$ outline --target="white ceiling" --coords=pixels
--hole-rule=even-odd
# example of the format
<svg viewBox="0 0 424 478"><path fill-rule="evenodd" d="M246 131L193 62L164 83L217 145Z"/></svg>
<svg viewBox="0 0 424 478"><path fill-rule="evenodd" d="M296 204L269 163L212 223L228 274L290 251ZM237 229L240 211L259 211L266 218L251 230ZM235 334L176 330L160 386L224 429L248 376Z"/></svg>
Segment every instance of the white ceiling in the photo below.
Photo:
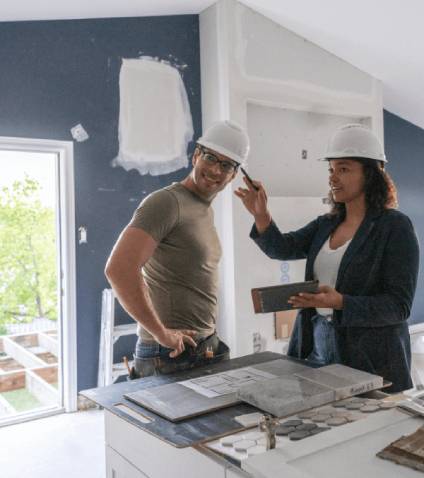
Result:
<svg viewBox="0 0 424 478"><path fill-rule="evenodd" d="M424 20L424 0L241 0L245 4L366 72L382 80L384 87L384 107L391 112L419 126L424 129L424 29L422 24ZM91 18L183 14L198 13L212 4L214 0L29 0L1 0L0 21Z"/></svg>

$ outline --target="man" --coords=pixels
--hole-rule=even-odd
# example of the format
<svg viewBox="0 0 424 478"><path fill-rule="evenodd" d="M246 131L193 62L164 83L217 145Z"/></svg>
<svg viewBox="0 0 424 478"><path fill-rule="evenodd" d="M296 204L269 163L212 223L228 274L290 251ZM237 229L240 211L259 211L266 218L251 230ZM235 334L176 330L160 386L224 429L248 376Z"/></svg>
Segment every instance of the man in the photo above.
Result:
<svg viewBox="0 0 424 478"><path fill-rule="evenodd" d="M213 220L212 200L236 175L239 166L247 157L249 146L248 136L238 125L229 121L222 121L211 126L198 141L192 160L193 169L185 179L153 193L143 200L129 224L121 234L107 262L105 273L122 306L138 323L138 339L135 357L135 371L137 376L165 373L198 365L213 357L228 357L228 347L219 340L215 332L218 281L217 270L221 254L221 249Z"/></svg>

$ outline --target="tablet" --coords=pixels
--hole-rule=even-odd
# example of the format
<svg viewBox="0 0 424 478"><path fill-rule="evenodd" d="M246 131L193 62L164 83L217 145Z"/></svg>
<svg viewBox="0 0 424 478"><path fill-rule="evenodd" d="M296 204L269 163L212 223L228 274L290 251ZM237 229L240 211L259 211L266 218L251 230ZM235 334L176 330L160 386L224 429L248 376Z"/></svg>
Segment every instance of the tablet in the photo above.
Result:
<svg viewBox="0 0 424 478"><path fill-rule="evenodd" d="M317 280L313 281L310 281L294 283L283 284L275 286L271 286L251 289L251 291L255 313L264 313L295 309L299 307L294 307L286 301L292 296L302 292L311 293L317 293L319 284Z"/></svg>

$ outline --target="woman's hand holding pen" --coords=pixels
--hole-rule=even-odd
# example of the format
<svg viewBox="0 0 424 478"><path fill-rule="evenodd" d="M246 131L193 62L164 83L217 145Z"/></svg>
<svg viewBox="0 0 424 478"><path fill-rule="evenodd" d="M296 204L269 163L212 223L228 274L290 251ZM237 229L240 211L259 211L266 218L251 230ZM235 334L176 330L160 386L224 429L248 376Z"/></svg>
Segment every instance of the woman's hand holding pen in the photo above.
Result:
<svg viewBox="0 0 424 478"><path fill-rule="evenodd" d="M259 233L263 232L269 225L271 221L271 215L267 207L267 195L262 183L255 181L250 182L245 176L243 179L248 189L239 187L238 189L234 191L235 195L241 199L246 209L255 217L255 223Z"/></svg>
<svg viewBox="0 0 424 478"><path fill-rule="evenodd" d="M338 292L333 288L329 286L324 285L320 286L317 293L303 293L290 297L288 302L297 308L331 308L337 310L343 309L343 295Z"/></svg>

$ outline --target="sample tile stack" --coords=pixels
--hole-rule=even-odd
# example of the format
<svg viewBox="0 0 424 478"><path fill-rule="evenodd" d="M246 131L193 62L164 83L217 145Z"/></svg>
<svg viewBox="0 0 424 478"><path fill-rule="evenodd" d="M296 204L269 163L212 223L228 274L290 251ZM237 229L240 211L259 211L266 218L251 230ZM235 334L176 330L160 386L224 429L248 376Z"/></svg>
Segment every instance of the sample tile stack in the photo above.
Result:
<svg viewBox="0 0 424 478"><path fill-rule="evenodd" d="M354 422L367 419L370 415L382 413L397 406L399 402L357 397L354 397L298 413L280 420L276 428L276 448L286 449L289 443L307 439L321 433L344 427ZM266 452L266 433L257 428L223 437L208 443L207 447L219 453L241 462L252 456L261 454ZM262 416L253 412L251 424L258 424Z"/></svg>
<svg viewBox="0 0 424 478"><path fill-rule="evenodd" d="M315 369L306 369L290 375L284 375L255 384L239 387L238 398L258 408L279 417L287 416L328 403L380 388L384 385L382 377L356 370L339 364L335 364Z"/></svg>

